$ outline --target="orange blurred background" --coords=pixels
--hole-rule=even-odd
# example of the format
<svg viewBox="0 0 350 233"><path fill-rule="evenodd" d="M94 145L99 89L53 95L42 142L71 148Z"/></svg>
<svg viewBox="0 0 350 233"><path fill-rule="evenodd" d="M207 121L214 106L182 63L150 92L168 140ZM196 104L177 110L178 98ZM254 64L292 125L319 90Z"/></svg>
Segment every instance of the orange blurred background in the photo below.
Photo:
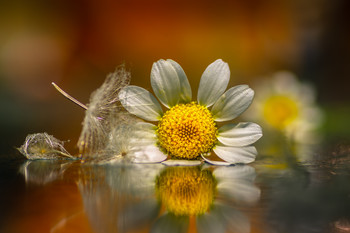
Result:
<svg viewBox="0 0 350 233"><path fill-rule="evenodd" d="M207 66L216 59L221 58L229 64L231 71L231 85L246 83L249 84L258 77L283 69L289 70L297 74L300 78L316 85L321 103L327 105L348 103L349 70L348 66L350 59L349 1L343 0L330 1L322 0L304 1L300 0L196 1L148 1L78 0L74 1L62 0L35 0L31 1L17 0L2 3L0 11L0 120L2 154L13 150L13 146L20 146L28 133L47 132L64 141L71 140L65 144L73 155L77 150L75 145L79 137L84 111L66 100L51 86L52 80L83 103L88 103L90 93L101 85L108 73L113 71L120 63L125 63L132 74L132 83L150 89L149 80L152 63L162 58L170 58L178 62L184 69L195 91L202 73Z"/></svg>

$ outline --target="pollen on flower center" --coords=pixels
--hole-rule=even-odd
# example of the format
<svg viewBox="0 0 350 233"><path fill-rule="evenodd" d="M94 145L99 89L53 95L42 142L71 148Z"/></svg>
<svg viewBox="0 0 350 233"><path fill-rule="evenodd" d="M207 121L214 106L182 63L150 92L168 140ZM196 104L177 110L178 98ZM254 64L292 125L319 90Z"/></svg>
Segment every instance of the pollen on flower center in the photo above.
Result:
<svg viewBox="0 0 350 233"><path fill-rule="evenodd" d="M283 128L292 122L298 115L298 107L296 102L286 96L273 96L266 100L263 110L264 116L267 121L273 126L280 129Z"/></svg>
<svg viewBox="0 0 350 233"><path fill-rule="evenodd" d="M204 153L209 152L213 147L217 137L217 127L210 111L205 107L192 102L187 104L178 104L167 111L159 122L157 133L160 146L168 153L172 156L184 159L193 159Z"/></svg>
<svg viewBox="0 0 350 233"><path fill-rule="evenodd" d="M168 211L178 216L194 216L203 214L209 210L213 203L216 193L216 188L217 182L211 171L207 170L202 170L198 167L169 167L159 174L156 180L156 194L158 198Z"/></svg>

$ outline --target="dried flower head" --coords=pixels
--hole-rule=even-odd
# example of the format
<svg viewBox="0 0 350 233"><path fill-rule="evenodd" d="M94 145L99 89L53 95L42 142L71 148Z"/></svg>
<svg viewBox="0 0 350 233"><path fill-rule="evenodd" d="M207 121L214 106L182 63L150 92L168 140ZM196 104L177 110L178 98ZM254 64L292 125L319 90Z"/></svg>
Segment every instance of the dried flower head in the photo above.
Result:
<svg viewBox="0 0 350 233"><path fill-rule="evenodd" d="M123 64L117 68L115 72L108 75L102 86L92 93L89 104L87 106L83 127L78 143L79 150L82 154L84 159L87 159L99 157L105 157L111 155L105 152L112 150L110 145L116 136L116 130L118 135L123 137L125 139L124 133L128 136L129 129L127 126L132 125L135 118L126 112L120 104L118 94L121 89L129 84L130 80L130 72L127 72ZM116 147L114 147L113 155L121 154L122 150Z"/></svg>
<svg viewBox="0 0 350 233"><path fill-rule="evenodd" d="M46 133L37 133L35 134L31 134L27 136L23 145L18 149L26 158L31 160L40 159L48 159L71 158L75 158L67 152L63 145L63 142Z"/></svg>

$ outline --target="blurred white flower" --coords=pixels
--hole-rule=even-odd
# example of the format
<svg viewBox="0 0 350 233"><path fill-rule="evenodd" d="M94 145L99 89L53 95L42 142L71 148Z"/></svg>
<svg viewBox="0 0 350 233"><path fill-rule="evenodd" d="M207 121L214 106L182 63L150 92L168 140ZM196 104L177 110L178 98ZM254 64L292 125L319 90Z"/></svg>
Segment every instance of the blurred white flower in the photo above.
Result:
<svg viewBox="0 0 350 233"><path fill-rule="evenodd" d="M300 146L296 153L303 154L303 145L317 143L320 138L316 131L319 127L322 121L322 113L315 101L315 91L311 85L300 82L294 74L286 71L276 72L271 78L262 79L255 85L256 97L254 102L244 116L247 119L256 121L263 126L265 131L271 130L278 131L286 135L287 139L296 144L296 146Z"/></svg>

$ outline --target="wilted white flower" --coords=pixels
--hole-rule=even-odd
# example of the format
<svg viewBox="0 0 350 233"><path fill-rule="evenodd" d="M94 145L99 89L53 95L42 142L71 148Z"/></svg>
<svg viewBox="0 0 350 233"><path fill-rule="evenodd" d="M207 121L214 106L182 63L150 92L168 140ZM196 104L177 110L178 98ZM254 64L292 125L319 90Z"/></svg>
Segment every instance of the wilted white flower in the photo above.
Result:
<svg viewBox="0 0 350 233"><path fill-rule="evenodd" d="M85 118L83 122L83 128L78 142L78 146L81 154L84 161L91 161L95 163L125 162L130 160L130 155L132 148L130 141L134 136L136 128L135 124L141 120L127 112L120 104L118 94L121 89L129 84L130 80L130 72L127 71L123 65L117 68L115 72L109 74L103 84L97 90L92 93L89 104L85 107L83 106L86 110ZM81 107L83 105L78 102Z"/></svg>
<svg viewBox="0 0 350 233"><path fill-rule="evenodd" d="M49 135L46 133L37 133L35 134L29 134L26 138L24 144L18 149L26 158L31 160L40 159L49 159L70 158L75 158L67 152L63 145L64 143L51 135Z"/></svg>
<svg viewBox="0 0 350 233"><path fill-rule="evenodd" d="M105 154L103 152L106 148L109 141L111 132L118 124L117 119L122 121L127 118L119 117L120 112L122 112L122 108L119 103L118 93L120 89L128 85L130 81L130 73L126 71L124 66L119 66L116 71L108 75L103 84L91 94L90 102L87 106L83 127L78 143L79 150L83 155L84 159L92 157L98 157Z"/></svg>

